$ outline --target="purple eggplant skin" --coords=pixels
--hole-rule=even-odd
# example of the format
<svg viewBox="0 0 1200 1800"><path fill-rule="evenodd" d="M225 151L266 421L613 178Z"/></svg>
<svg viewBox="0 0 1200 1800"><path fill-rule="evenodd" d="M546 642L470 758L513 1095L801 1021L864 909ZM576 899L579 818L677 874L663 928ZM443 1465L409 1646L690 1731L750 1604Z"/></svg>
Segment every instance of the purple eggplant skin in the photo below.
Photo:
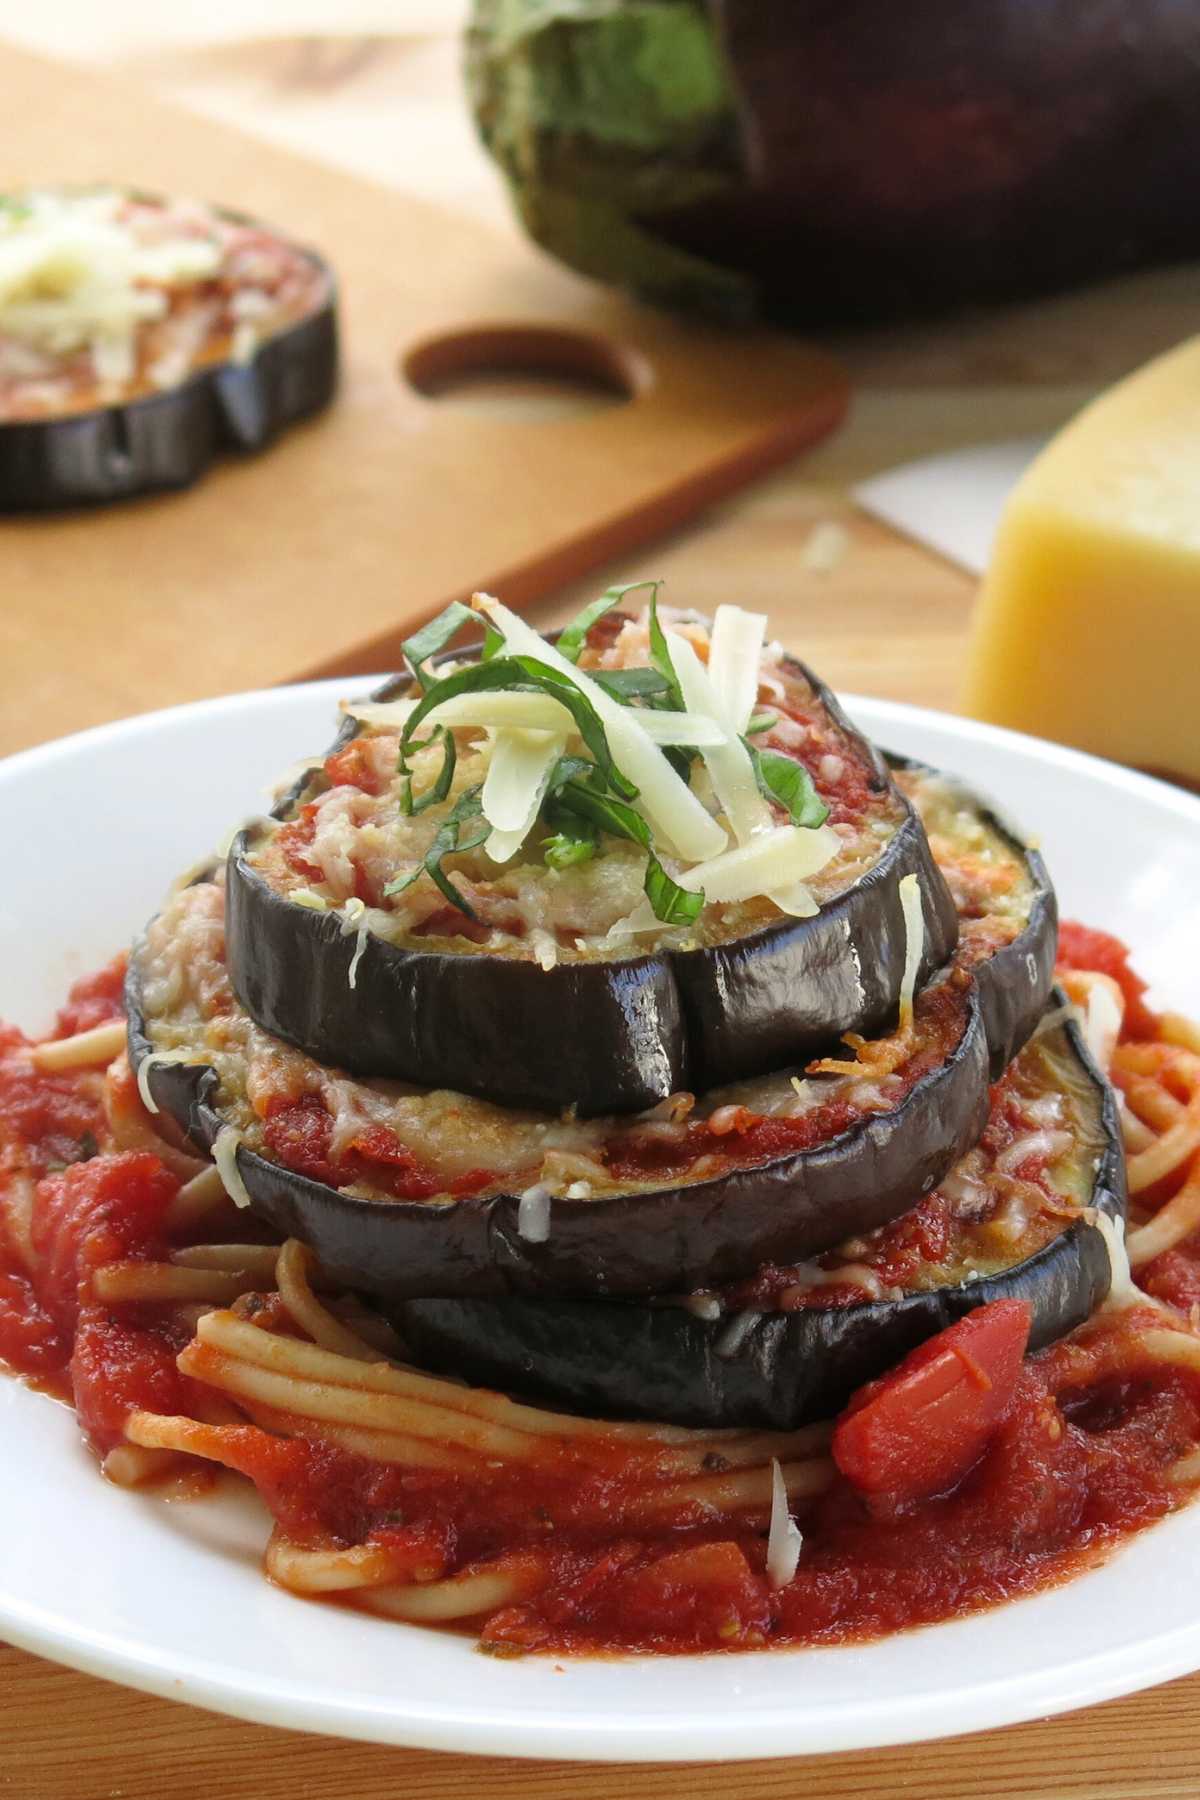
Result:
<svg viewBox="0 0 1200 1800"><path fill-rule="evenodd" d="M997 1080L1029 1037L1044 1012L1053 986L1058 937L1058 911L1055 890L1042 854L1026 842L1018 830L965 784L915 759L883 751L888 768L951 779L966 804L1023 861L1034 892L1028 923L1017 937L972 970L978 983L991 1057L991 1080Z"/></svg>
<svg viewBox="0 0 1200 1800"><path fill-rule="evenodd" d="M0 512L35 511L104 504L158 491L185 488L196 482L223 449L249 453L266 448L285 428L325 408L336 392L338 365L337 301L330 276L329 296L321 307L265 340L246 364L228 362L200 369L175 388L120 405L44 420L0 423ZM306 252L319 267L326 267L314 253Z"/></svg>
<svg viewBox="0 0 1200 1800"><path fill-rule="evenodd" d="M1111 0L1091 7L1068 0L927 0L917 9L861 0L800 4L795 0L707 0L739 103L739 181L693 205L664 210L647 221L659 237L749 281L765 311L794 323L880 321L1050 292L1154 263L1191 260L1200 248L1200 227L1190 200L1200 159L1200 13L1178 0Z"/></svg>
<svg viewBox="0 0 1200 1800"><path fill-rule="evenodd" d="M1111 1265L1100 1229L1082 1218L1035 1254L1007 1271L966 1284L851 1307L740 1315L708 1323L680 1306L574 1300L471 1300L420 1297L385 1309L415 1361L426 1368L582 1413L655 1420L697 1427L763 1427L789 1429L836 1414L858 1387L893 1368L909 1351L975 1308L1000 1298L1025 1298L1033 1310L1029 1350L1036 1351L1083 1323L1108 1292ZM1115 1100L1072 1022L1065 1036L1094 1093L1105 1145L1094 1174L1090 1205L1114 1218L1125 1218L1125 1159Z"/></svg>
<svg viewBox="0 0 1200 1800"><path fill-rule="evenodd" d="M896 1217L933 1186L982 1133L988 1110L988 1046L975 985L963 994L965 1026L955 1050L890 1112L871 1114L825 1144L684 1187L667 1187L602 1199L552 1198L548 1237L541 1243L523 1237L518 1228L520 1195L470 1196L444 1201L369 1200L345 1194L239 1146L236 1162L256 1213L283 1235L303 1239L332 1279L388 1302L416 1295L608 1295L674 1292L745 1277L766 1261L798 1261ZM216 1077L210 1065L154 1065L147 1076L151 1095L202 1152L210 1151L223 1122L214 1104ZM151 1050L143 1019L136 945L125 985L130 1063L135 1072Z"/></svg>
<svg viewBox="0 0 1200 1800"><path fill-rule="evenodd" d="M947 961L957 942L958 916L918 819L906 802L907 816L875 866L810 919L787 919L714 948L649 954L610 962L564 962L547 971L531 960L472 951L455 954L406 949L367 935L352 991L346 976L355 941L342 934L340 920L281 898L246 860L254 839L243 834L233 841L227 861L227 956L235 993L259 1025L327 1065L479 1095L500 1104L556 1111L573 1106L581 1117L642 1110L678 1091L699 1092L820 1055L851 1029L870 1036L894 1020L905 955L905 929L897 884L907 873L917 874L924 902L925 942L918 979L922 984ZM868 757L881 795L891 782L884 760L851 726L832 695L803 664L791 663ZM311 770L280 803L275 816L284 817L315 789ZM373 698L394 699L410 686L403 675L387 683ZM349 719L331 748L341 748L356 732Z"/></svg>

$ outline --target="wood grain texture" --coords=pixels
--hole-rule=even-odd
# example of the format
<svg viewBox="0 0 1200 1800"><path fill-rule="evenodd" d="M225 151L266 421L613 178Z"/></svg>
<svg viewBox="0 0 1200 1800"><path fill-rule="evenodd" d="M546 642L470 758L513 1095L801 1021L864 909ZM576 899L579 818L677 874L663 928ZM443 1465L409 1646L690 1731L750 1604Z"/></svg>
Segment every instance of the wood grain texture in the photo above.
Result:
<svg viewBox="0 0 1200 1800"><path fill-rule="evenodd" d="M344 346L342 391L330 410L254 458L224 460L188 493L0 523L0 546L8 574L0 643L11 687L0 750L60 729L52 701L63 671L85 667L97 673L74 713L79 726L155 705L394 659L407 631L449 601L487 585L520 607L605 556L667 529L825 433L845 410L845 379L829 357L795 340L678 325L566 273L480 226L149 100L126 84L0 47L0 112L6 127L5 181L17 185L64 177L203 194L252 214L326 253L340 281ZM504 417L441 404L404 378L416 350L466 333L484 364L588 354L621 372L628 402L520 427ZM541 347L524 344L541 327Z"/></svg>
<svg viewBox="0 0 1200 1800"><path fill-rule="evenodd" d="M938 706L953 706L973 587L964 575L856 514L844 495L847 485L903 458L1056 427L1094 389L1195 329L1195 270L1144 275L1091 292L960 320L848 339L833 346L851 367L858 393L849 425L822 449L739 498L711 508L691 527L556 594L538 616L555 620L613 575L665 574L671 600L705 606L730 597L769 611L786 641L808 654L836 685ZM1195 1744L1200 1722L1200 1676L1060 1719L942 1743L877 1753L726 1766L640 1768L524 1763L410 1752L268 1730L120 1689L11 1649L0 1648L0 1800L460 1800L834 1800L1192 1800L1200 1791ZM443 34L379 44L365 60L285 42L227 45L203 58L171 51L137 66L173 93L215 115L408 190L463 203L463 210L499 222L500 194L454 112L455 57ZM127 705L106 665L69 680L60 665L46 675L61 729L78 717L96 684L111 716ZM845 554L824 574L805 560L814 530L833 520L847 530ZM417 167L432 128L444 169ZM13 701L7 670L0 674L0 711ZM140 670L137 705L147 704Z"/></svg>
<svg viewBox="0 0 1200 1800"><path fill-rule="evenodd" d="M468 1793L489 1800L860 1800L864 1797L928 1800L1195 1800L1194 1682L1180 1682L1090 1711L997 1732L879 1752L726 1764L610 1766L473 1758L352 1743L265 1728L190 1710L82 1677L11 1649L0 1649L0 1687L4 1694L4 1747L0 1754L0 1793L24 1800L295 1800L459 1800Z"/></svg>

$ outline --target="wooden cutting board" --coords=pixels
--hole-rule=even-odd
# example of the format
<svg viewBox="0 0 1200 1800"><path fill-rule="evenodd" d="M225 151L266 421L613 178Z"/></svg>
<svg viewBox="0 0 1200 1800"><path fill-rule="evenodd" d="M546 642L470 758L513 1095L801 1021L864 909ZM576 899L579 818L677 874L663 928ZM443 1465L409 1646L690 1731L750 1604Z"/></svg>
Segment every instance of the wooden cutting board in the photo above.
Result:
<svg viewBox="0 0 1200 1800"><path fill-rule="evenodd" d="M388 666L408 629L444 604L483 585L519 605L675 524L829 430L843 414L847 388L837 365L806 345L772 335L723 332L646 311L566 272L518 241L153 101L132 85L0 45L1 185L104 179L209 198L250 212L326 252L341 279L344 383L333 409L256 458L221 463L192 491L83 512L0 521L0 752L133 711L301 676ZM413 354L431 363L584 364L632 391L628 400L579 416L515 420L448 405L413 388L403 369ZM62 672L89 672L86 699L65 713L56 701Z"/></svg>

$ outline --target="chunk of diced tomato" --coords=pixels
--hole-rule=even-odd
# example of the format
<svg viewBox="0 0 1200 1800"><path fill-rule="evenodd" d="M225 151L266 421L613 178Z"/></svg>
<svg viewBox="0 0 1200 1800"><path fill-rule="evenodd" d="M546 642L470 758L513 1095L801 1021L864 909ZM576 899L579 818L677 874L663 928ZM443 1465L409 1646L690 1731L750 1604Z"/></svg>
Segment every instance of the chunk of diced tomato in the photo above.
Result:
<svg viewBox="0 0 1200 1800"><path fill-rule="evenodd" d="M1028 1302L1004 1298L978 1308L910 1353L892 1372L858 1391L835 1426L832 1455L842 1474L864 1494L900 1505L956 1487L976 1462L1008 1410L1017 1387L1032 1320Z"/></svg>

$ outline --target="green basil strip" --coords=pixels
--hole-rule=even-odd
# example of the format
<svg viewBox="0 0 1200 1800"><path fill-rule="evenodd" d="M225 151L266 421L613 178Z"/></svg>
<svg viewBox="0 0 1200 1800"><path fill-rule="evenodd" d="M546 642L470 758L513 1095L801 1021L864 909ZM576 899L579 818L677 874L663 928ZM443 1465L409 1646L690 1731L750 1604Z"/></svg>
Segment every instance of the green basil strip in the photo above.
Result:
<svg viewBox="0 0 1200 1800"><path fill-rule="evenodd" d="M662 922L672 925L693 924L706 902L702 891L691 891L682 888L671 879L652 852L649 857L644 886L644 890L656 917Z"/></svg>
<svg viewBox="0 0 1200 1800"><path fill-rule="evenodd" d="M750 720L746 728L746 737L752 737L767 732L778 722L778 715L770 713L756 713Z"/></svg>
<svg viewBox="0 0 1200 1800"><path fill-rule="evenodd" d="M425 743L429 744L441 739L443 746L443 759L441 768L435 781L427 791L414 801L411 792L411 774L406 783L409 805L405 809L402 796L402 811L408 811L415 815L446 799L452 783L457 757L456 742L452 731L439 724Z"/></svg>
<svg viewBox="0 0 1200 1800"><path fill-rule="evenodd" d="M565 784L560 795L561 804L613 835L636 842L647 850L648 858L644 889L657 919L670 924L691 924L705 905L705 894L684 889L669 876L653 851L650 829L646 822L632 807L573 780Z"/></svg>
<svg viewBox="0 0 1200 1800"><path fill-rule="evenodd" d="M699 749L681 746L664 746L662 752L674 771L686 785L690 785L692 767L696 758L700 754Z"/></svg>
<svg viewBox="0 0 1200 1800"><path fill-rule="evenodd" d="M407 751L420 724L439 704L459 694L492 690L537 691L551 695L570 713L579 732L607 782L622 798L635 799L638 789L623 776L612 759L604 726L592 703L570 677L531 658L506 656L463 668L429 688L406 723L401 741L401 755Z"/></svg>
<svg viewBox="0 0 1200 1800"><path fill-rule="evenodd" d="M546 799L551 801L568 782L583 781L598 791L603 792L604 784L602 775L596 764L589 760L571 755L565 755L559 758L547 784Z"/></svg>
<svg viewBox="0 0 1200 1800"><path fill-rule="evenodd" d="M554 828L553 834L545 839L542 846L545 863L551 868L561 870L588 862L597 854L599 833L593 824L552 801L544 809L545 822Z"/></svg>
<svg viewBox="0 0 1200 1800"><path fill-rule="evenodd" d="M503 652L505 641L503 635L492 625L490 621L486 621L480 659L483 663L490 661Z"/></svg>
<svg viewBox="0 0 1200 1800"><path fill-rule="evenodd" d="M801 763L774 751L757 750L743 739L751 759L760 791L767 799L784 805L793 825L815 829L826 821L830 810L817 793L808 770Z"/></svg>
<svg viewBox="0 0 1200 1800"><path fill-rule="evenodd" d="M448 644L467 623L478 625L478 617L471 608L459 602L454 602L412 636L402 642L402 649L419 685L423 688L425 684L424 663Z"/></svg>
<svg viewBox="0 0 1200 1800"><path fill-rule="evenodd" d="M472 920L478 919L475 912L441 867L443 858L453 853L462 853L481 846L490 834L490 826L484 821L464 837L461 827L482 816L481 787L475 786L462 795L440 828L422 863L402 876L393 878L384 888L384 897L392 897L404 891L425 872L448 900Z"/></svg>
<svg viewBox="0 0 1200 1800"><path fill-rule="evenodd" d="M667 695L670 691L670 683L658 670L647 667L611 670L588 670L589 677L614 698L624 704L635 698L650 698Z"/></svg>
<svg viewBox="0 0 1200 1800"><path fill-rule="evenodd" d="M659 583L655 582L649 606L649 638L652 664L667 681L671 705L681 713L685 708L681 689L674 669L665 635L658 617L657 603Z"/></svg>
<svg viewBox="0 0 1200 1800"><path fill-rule="evenodd" d="M559 653L573 663L577 662L591 627L629 593L647 587L656 587L658 583L644 580L609 588L596 600L589 603L559 634L555 644Z"/></svg>

